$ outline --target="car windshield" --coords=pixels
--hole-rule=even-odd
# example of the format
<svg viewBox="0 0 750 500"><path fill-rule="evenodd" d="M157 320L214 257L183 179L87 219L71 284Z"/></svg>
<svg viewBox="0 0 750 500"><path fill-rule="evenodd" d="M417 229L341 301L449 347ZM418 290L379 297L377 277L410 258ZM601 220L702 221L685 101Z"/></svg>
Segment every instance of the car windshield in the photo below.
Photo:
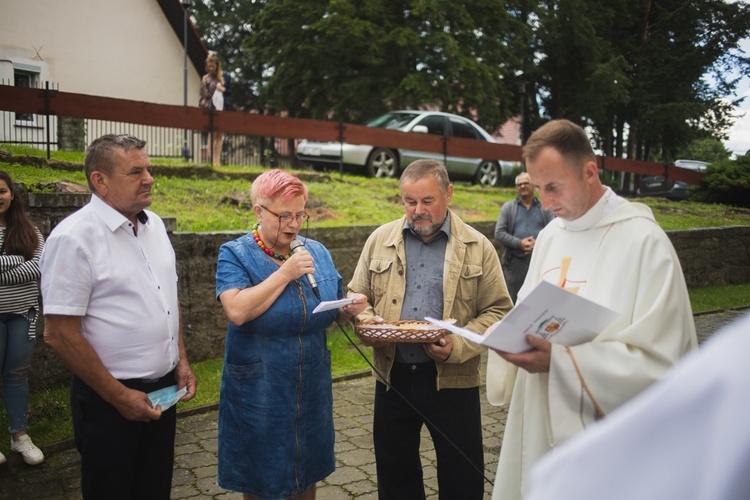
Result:
<svg viewBox="0 0 750 500"><path fill-rule="evenodd" d="M365 123L366 126L373 127L377 127L397 130L401 129L419 115L418 113L387 113Z"/></svg>

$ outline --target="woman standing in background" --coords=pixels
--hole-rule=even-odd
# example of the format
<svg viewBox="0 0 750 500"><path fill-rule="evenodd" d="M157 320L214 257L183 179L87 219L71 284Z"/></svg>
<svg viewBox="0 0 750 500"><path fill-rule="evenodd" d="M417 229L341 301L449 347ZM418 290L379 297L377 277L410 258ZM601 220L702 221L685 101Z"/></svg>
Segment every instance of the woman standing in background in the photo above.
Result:
<svg viewBox="0 0 750 500"><path fill-rule="evenodd" d="M217 53L212 51L208 55L205 64L206 73L202 78L200 106L206 109L216 109L213 105L213 98L214 94L217 90L223 93L226 89L224 83L224 77L218 57ZM223 141L223 132L213 131L213 137L212 162L214 166L219 166Z"/></svg>
<svg viewBox="0 0 750 500"><path fill-rule="evenodd" d="M39 304L39 281L40 277L39 262L43 247L43 237L24 212L21 200L17 197L12 180L6 172L0 170L0 365L2 376L2 393L9 422L10 444L11 451L20 453L27 464L36 465L45 459L40 449L34 445L28 434L28 402L29 396L28 375L36 339L36 332ZM7 460L0 452L0 464Z"/></svg>

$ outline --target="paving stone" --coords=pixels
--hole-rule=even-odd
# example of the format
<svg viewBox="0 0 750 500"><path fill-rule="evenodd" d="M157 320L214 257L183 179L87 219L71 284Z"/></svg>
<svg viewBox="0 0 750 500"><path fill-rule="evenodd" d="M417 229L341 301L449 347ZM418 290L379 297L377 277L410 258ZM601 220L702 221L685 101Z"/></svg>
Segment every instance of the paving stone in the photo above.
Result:
<svg viewBox="0 0 750 500"><path fill-rule="evenodd" d="M317 498L320 498L322 500L348 500L352 498L350 493L340 486L330 485L322 485L317 488Z"/></svg>
<svg viewBox="0 0 750 500"><path fill-rule="evenodd" d="M192 469L180 468L175 468L173 474L172 483L173 487L178 486L195 483L196 477Z"/></svg>
<svg viewBox="0 0 750 500"><path fill-rule="evenodd" d="M195 498L200 495L200 493L193 484L176 485L173 483L171 495L172 498Z"/></svg>
<svg viewBox="0 0 750 500"><path fill-rule="evenodd" d="M202 452L200 453L194 453L186 455L176 456L175 459L175 463L180 467L188 469L210 465L216 465L218 461L218 457L210 453Z"/></svg>
<svg viewBox="0 0 750 500"><path fill-rule="evenodd" d="M198 440L197 442L180 445L175 447L174 451L176 456L184 455L193 453L197 453L205 451L199 444Z"/></svg>
<svg viewBox="0 0 750 500"><path fill-rule="evenodd" d="M361 468L350 465L345 465L341 466L337 466L336 471L326 478L325 483L332 485L342 485L351 483L359 480L365 477Z"/></svg>
<svg viewBox="0 0 750 500"><path fill-rule="evenodd" d="M370 431L361 427L352 427L354 428L345 429L341 430L341 434L346 437L349 438L366 435L370 435Z"/></svg>
<svg viewBox="0 0 750 500"><path fill-rule="evenodd" d="M360 480L358 481L350 482L345 487L346 491L354 498L377 498L377 487L375 483L369 480Z"/></svg>
<svg viewBox="0 0 750 500"><path fill-rule="evenodd" d="M340 462L346 465L354 466L358 466L374 462L374 454L372 450L368 449L354 449L354 450L343 452L337 457Z"/></svg>
<svg viewBox="0 0 750 500"><path fill-rule="evenodd" d="M193 475L198 479L209 478L211 477L216 478L217 472L216 466L212 465L211 466L199 467L193 468L192 471Z"/></svg>
<svg viewBox="0 0 750 500"><path fill-rule="evenodd" d="M365 448L370 450L372 453L373 447L373 439L371 433L366 433L368 434L363 434L358 436L350 437L348 441L356 447L361 449Z"/></svg>
<svg viewBox="0 0 750 500"><path fill-rule="evenodd" d="M207 495L211 496L223 493L227 491L222 488L218 485L218 481L216 476L211 476L213 477L208 477L198 480L196 484L198 488L203 495Z"/></svg>

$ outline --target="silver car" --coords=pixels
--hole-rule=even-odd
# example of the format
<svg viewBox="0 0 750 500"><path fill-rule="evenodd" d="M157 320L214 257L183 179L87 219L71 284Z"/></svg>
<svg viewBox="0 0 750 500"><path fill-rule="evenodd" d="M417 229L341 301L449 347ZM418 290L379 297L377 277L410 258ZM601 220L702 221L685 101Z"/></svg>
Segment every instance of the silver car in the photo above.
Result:
<svg viewBox="0 0 750 500"><path fill-rule="evenodd" d="M316 166L336 164L341 160L343 164L366 168L368 174L374 177L398 178L402 169L417 159L433 159L444 161L452 180L467 180L488 187L498 186L502 177L511 175L515 162L511 162L451 156L445 158L442 153L386 148L368 145L357 145L335 142L316 142L301 140L297 148L297 156L301 161ZM495 142L491 135L469 119L453 114L429 111L393 111L365 123L366 126L383 128L408 132L425 133L450 137L467 138Z"/></svg>

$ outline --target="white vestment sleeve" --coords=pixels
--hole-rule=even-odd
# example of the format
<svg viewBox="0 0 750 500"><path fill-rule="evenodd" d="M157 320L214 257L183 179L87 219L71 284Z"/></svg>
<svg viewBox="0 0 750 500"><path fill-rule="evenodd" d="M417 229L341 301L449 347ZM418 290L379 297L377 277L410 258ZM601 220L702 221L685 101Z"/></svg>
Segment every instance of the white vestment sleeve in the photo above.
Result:
<svg viewBox="0 0 750 500"><path fill-rule="evenodd" d="M579 500L655 500L670 499L693 500L732 500L750 497L750 425L746 424L750 406L750 364L746 361L750 348L750 315L717 333L704 347L685 358L660 381L603 420L549 453L531 471L526 500L574 499Z"/></svg>

